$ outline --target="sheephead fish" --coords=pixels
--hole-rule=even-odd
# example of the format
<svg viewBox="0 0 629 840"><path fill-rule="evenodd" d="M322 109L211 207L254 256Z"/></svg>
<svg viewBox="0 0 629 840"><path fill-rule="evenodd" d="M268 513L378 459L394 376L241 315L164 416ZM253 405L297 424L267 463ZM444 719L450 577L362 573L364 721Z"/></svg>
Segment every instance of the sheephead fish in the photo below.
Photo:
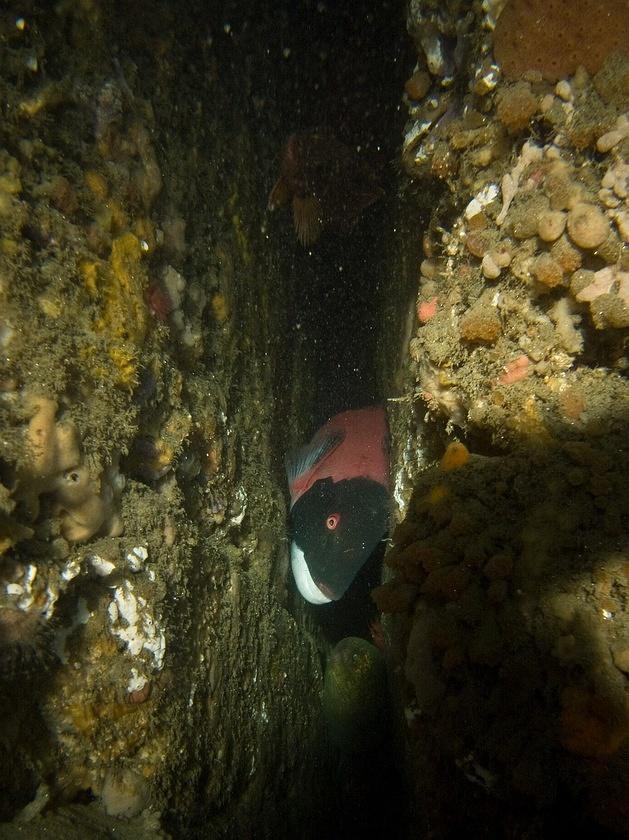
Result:
<svg viewBox="0 0 629 840"><path fill-rule="evenodd" d="M324 227L333 227L346 232L353 226L361 212L385 194L377 184L373 171L355 151L339 141L329 129L323 128L297 132L289 136L282 150L280 161L280 174L269 195L268 209L272 210L291 202L295 230L301 245L308 247L317 241Z"/></svg>
<svg viewBox="0 0 629 840"><path fill-rule="evenodd" d="M309 444L286 456L286 469L291 500L291 521L292 527L291 564L297 587L304 598L315 605L340 600L387 530L390 508L389 481L388 431L385 411L381 406L362 409L346 411L331 418L314 436Z"/></svg>

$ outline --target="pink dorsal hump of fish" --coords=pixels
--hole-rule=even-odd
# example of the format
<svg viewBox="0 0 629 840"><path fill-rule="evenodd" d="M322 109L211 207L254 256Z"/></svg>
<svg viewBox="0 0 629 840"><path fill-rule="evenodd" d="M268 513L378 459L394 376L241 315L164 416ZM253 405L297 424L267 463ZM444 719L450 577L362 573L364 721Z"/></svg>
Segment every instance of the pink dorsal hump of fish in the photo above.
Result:
<svg viewBox="0 0 629 840"><path fill-rule="evenodd" d="M335 482L345 479L357 477L369 478L388 488L389 479L388 432L384 408L376 406L363 409L346 411L333 417L317 431L309 443L291 455L292 462L303 468L298 472L293 472L293 479L289 476L289 488L292 508L296 501L319 479L330 477Z"/></svg>
<svg viewBox="0 0 629 840"><path fill-rule="evenodd" d="M315 243L326 226L345 232L350 230L363 210L383 196L383 190L377 183L372 170L358 153L338 140L329 129L314 129L291 134L284 145L280 160L280 174L269 195L268 209L272 210L292 202L294 226L299 241L306 247Z"/></svg>
<svg viewBox="0 0 629 840"><path fill-rule="evenodd" d="M342 597L383 536L388 526L390 502L389 485L388 431L385 410L379 406L347 411L333 417L315 434L309 443L287 456L286 466L291 502L291 563L297 587L305 599L315 604L324 604Z"/></svg>

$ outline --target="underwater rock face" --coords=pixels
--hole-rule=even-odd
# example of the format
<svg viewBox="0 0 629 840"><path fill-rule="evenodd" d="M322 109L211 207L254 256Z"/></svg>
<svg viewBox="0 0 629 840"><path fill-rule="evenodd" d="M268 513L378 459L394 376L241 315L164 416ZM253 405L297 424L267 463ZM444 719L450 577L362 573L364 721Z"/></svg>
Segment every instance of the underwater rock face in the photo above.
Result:
<svg viewBox="0 0 629 840"><path fill-rule="evenodd" d="M459 93L453 95L433 66L423 39L415 73L427 72L448 116L426 127L427 100L411 101L402 159L420 188L433 178L442 179L445 191L424 236L424 259L418 267L417 323L409 347L410 388L405 432L398 426L396 486L400 521L387 557L388 580L374 592L401 672L420 823L442 836L491 824L541 836L558 818L590 821L591 828L626 832L629 785L629 682L624 653L628 631L629 535L625 510L629 496L627 328L629 324L628 246L626 171L629 55L626 4L583 4L611 17L591 21L596 50L600 24L625 54L606 49L588 69L558 62L555 76L530 58L544 42L529 38L523 53L516 39L506 57L505 30L531 32L513 21L514 8L530 12L537 4L508 2L497 24L495 54L477 7L463 28L449 2L440 31L458 33ZM454 437L466 442L469 454L453 466L450 446L439 466L422 471L408 454L418 445L418 429L443 447ZM551 4L549 27L571 25L564 4ZM412 35L427 31L420 14L408 23ZM450 802L461 801L464 817L451 813ZM623 22L609 22L622 6ZM527 26L547 17L532 14Z"/></svg>
<svg viewBox="0 0 629 840"><path fill-rule="evenodd" d="M95 2L14 5L0 14L0 616L0 822L0 836L173 836L316 836L335 780L321 717L322 659L307 621L288 595L284 497L277 484L279 440L297 403L308 403L307 378L287 352L289 283L283 281L265 229L264 202L286 127L274 120L258 83L268 69L267 38L279 49L285 19L273 9L246 27L233 4L229 21L203 4ZM423 238L424 258L413 262L419 285L405 360L409 391L391 403L399 522L387 564L387 580L373 594L385 618L386 654L403 700L416 833L543 837L547 826L591 819L595 827L626 831L629 776L627 601L627 393L629 129L626 58L605 54L600 68L574 69L552 84L538 72L503 74L491 43L502 1L410 0L407 22L419 56L404 90L410 116L402 147L402 165L419 192L435 197L434 214ZM419 247L421 218L398 223L400 276ZM368 706L360 689L340 730L340 741ZM390 329L382 344L402 344Z"/></svg>
<svg viewBox="0 0 629 840"><path fill-rule="evenodd" d="M202 823L214 837L245 836L254 823L269 829L309 819L315 802L297 800L292 790L317 788L311 767L325 765L319 697L322 675L315 644L286 608L285 502L273 477L271 429L282 402L274 399L274 373L283 370L275 335L286 332L287 304L262 232L266 179L251 166L254 150L271 160L277 147L242 117L248 106L245 81L215 83L220 66L232 64L209 46L214 25L196 4L184 14L169 6L94 3L67 3L55 8L26 3L2 10L0 28L0 342L0 823L23 819L23 832L119 833L123 836L181 836ZM199 59L180 79L191 49ZM239 117L229 129L223 119L233 111Z"/></svg>

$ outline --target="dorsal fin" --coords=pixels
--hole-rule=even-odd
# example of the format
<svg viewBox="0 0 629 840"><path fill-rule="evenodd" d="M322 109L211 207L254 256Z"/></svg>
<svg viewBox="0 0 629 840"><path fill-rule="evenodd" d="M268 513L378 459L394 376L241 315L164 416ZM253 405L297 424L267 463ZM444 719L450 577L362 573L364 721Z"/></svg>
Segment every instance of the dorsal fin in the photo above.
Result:
<svg viewBox="0 0 629 840"><path fill-rule="evenodd" d="M285 467L289 485L291 486L306 473L310 471L341 443L345 434L341 431L333 431L316 437L309 443L286 454L285 459Z"/></svg>

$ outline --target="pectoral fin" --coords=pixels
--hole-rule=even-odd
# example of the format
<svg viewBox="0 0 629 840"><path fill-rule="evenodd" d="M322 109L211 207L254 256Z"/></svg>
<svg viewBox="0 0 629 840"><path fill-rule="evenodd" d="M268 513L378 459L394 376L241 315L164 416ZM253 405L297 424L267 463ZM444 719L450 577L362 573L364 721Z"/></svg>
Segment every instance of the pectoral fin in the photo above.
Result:
<svg viewBox="0 0 629 840"><path fill-rule="evenodd" d="M299 240L304 247L314 244L318 239L321 233L323 225L321 214L321 206L319 200L313 196L305 196L305 197L293 196L293 216L295 229Z"/></svg>

